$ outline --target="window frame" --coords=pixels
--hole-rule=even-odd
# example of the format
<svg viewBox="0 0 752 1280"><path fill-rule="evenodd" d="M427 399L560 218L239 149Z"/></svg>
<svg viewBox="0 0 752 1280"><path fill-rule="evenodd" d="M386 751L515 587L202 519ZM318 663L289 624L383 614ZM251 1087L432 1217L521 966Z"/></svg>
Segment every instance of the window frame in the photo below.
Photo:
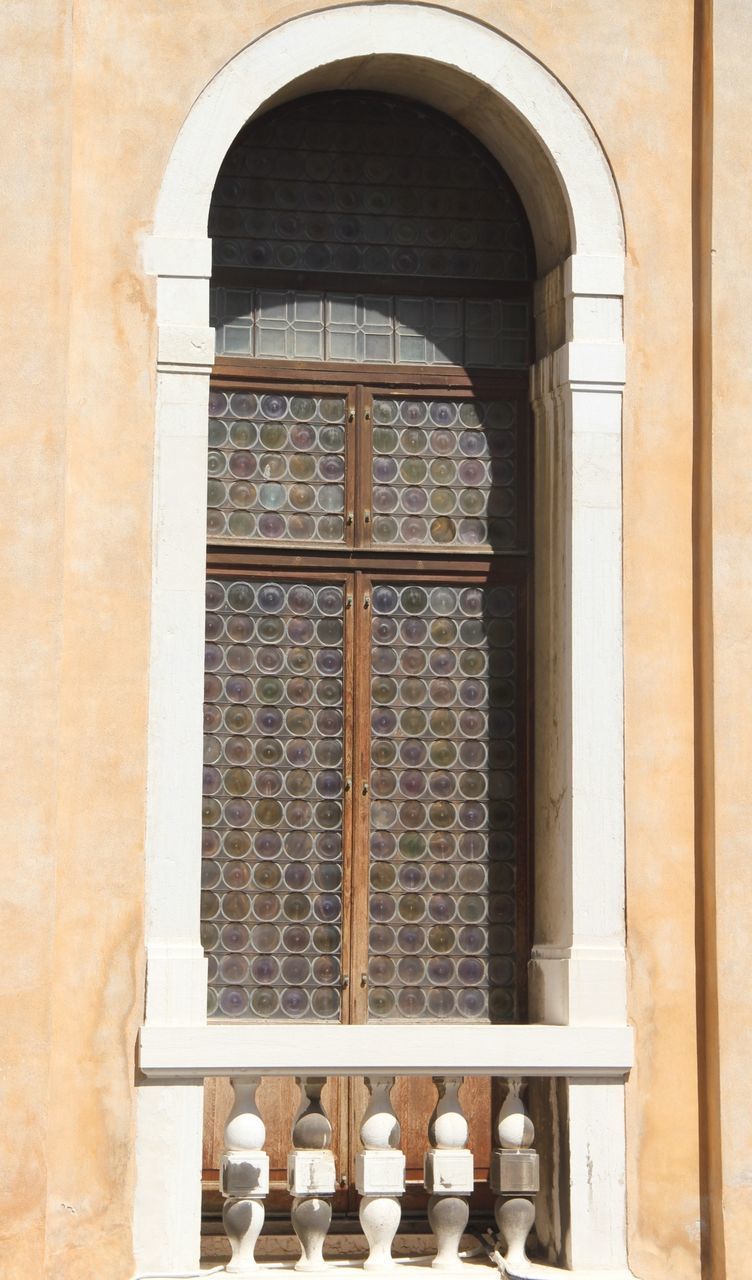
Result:
<svg viewBox="0 0 752 1280"><path fill-rule="evenodd" d="M343 797L341 1008L337 1023L316 1025L368 1025L368 927L369 896L368 799L361 790L370 773L370 718L358 711L370 706L370 626L364 626L364 596L375 578L477 584L492 580L513 582L518 587L517 639L517 841L515 904L516 1010L508 1026L528 1020L528 969L533 935L532 752L533 707L532 639L533 563L530 526L532 470L528 373L514 370L471 370L456 366L381 365L220 356L215 361L210 387L227 392L276 389L295 394L322 390L347 397L345 510L354 512L350 535L341 545L207 538L206 577L255 576L266 571L281 579L293 577L350 583L353 607L345 609L344 688L352 689L352 707L344 706L343 775L351 784ZM518 546L508 550L479 548L370 545L366 538L364 498L370 499L372 448L369 411L374 395L392 392L428 396L433 392L471 399L513 398L518 402L517 443ZM435 1019L437 1025L471 1025L462 1019ZM426 1026L426 1018L414 1023L400 1018L400 1026ZM394 1027L394 1023L371 1020L369 1025ZM304 1018L297 1025L313 1025Z"/></svg>

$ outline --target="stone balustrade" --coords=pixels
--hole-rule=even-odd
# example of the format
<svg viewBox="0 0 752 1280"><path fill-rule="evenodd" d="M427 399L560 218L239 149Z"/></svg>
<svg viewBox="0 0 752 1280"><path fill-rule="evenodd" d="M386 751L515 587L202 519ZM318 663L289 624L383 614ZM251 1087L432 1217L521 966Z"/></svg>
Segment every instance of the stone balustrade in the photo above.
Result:
<svg viewBox="0 0 752 1280"><path fill-rule="evenodd" d="M474 1157L467 1145L469 1129L460 1098L463 1076L433 1076L438 1097L428 1125L423 1182L428 1196L428 1219L436 1242L431 1267L446 1272L463 1267L459 1246L469 1220L469 1198L474 1186ZM359 1218L370 1251L362 1266L365 1271L388 1271L395 1266L391 1248L401 1222L401 1197L405 1189L405 1157L400 1148L400 1124L389 1097L396 1077L387 1075L365 1076L369 1099L359 1128L363 1149L356 1157L356 1186L360 1195ZM269 1189L269 1157L264 1153L265 1127L255 1100L261 1077L233 1078L234 1099L225 1130L220 1184L224 1199L223 1222L233 1252L225 1273L242 1276L263 1269L253 1254L264 1220L264 1199ZM288 1171L292 1225L301 1247L296 1271L320 1271L328 1269L323 1252L332 1217L332 1200L337 1186L331 1122L320 1099L326 1076L296 1076L301 1099L292 1127ZM499 1233L496 1259L513 1277L530 1274L525 1245L535 1218L534 1199L539 1186L538 1157L533 1149L534 1129L522 1099L522 1080L511 1079L496 1123L497 1148L493 1151L490 1184L497 1197L495 1212Z"/></svg>

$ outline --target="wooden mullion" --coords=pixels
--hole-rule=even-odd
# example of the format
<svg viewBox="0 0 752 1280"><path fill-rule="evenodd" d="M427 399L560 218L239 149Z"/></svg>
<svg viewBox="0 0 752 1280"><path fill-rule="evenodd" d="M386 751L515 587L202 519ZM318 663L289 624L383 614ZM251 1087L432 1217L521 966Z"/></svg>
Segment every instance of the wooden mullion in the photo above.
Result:
<svg viewBox="0 0 752 1280"><path fill-rule="evenodd" d="M316 574L353 572L392 573L400 577L439 579L446 577L467 579L474 582L483 581L492 569L506 566L511 576L526 572L529 557L526 552L473 556L416 556L410 553L397 554L372 552L368 550L318 552L313 548L286 555L278 545L271 549L212 544L207 551L207 568L212 573L223 573L263 571L293 574L307 573Z"/></svg>
<svg viewBox="0 0 752 1280"><path fill-rule="evenodd" d="M392 383L399 386L404 399L444 397L451 389L451 399L491 399L503 396L517 396L526 391L529 383L527 371L521 374L496 370L484 370L475 372L459 371L463 376L455 376L454 372L444 374L432 366L419 371L424 375L416 378L416 368L406 368L408 376L395 379L381 378L381 370L368 368L366 385L377 395Z"/></svg>
<svg viewBox="0 0 752 1280"><path fill-rule="evenodd" d="M317 551L313 548L286 555L278 544L268 549L242 546L211 544L207 551L207 568L211 573L253 572L257 570L293 574L307 573L392 572L399 576L437 578L446 576L467 578L474 581L481 581L495 568L501 570L505 565L511 577L526 573L530 556L526 552L473 556L417 556L409 553L400 554L372 552L368 550Z"/></svg>
<svg viewBox="0 0 752 1280"><path fill-rule="evenodd" d="M360 518L358 528L358 549L370 548L372 539L373 514L372 505L372 460L373 456L372 435L373 428L372 417L373 396L370 390L361 384L358 389L360 406L359 417L359 460L358 471Z"/></svg>
<svg viewBox="0 0 752 1280"><path fill-rule="evenodd" d="M293 360L264 360L254 357L217 356L213 371L213 380L225 388L226 384L244 388L267 382L277 385L290 383L297 390L310 391L319 390L325 384L328 391L345 393L348 387L358 383L376 388L405 388L407 392L425 393L432 388L443 394L450 388L479 396L487 396L498 390L505 394L525 392L529 383L528 370L483 369L469 370L461 366L430 366L313 362Z"/></svg>
<svg viewBox="0 0 752 1280"><path fill-rule="evenodd" d="M359 382L356 387L356 448L354 456L354 480L356 496L355 522L354 533L354 548L359 551L363 544L363 517L365 504L364 500L362 475L364 455L367 457L367 451L364 447L363 434L363 385Z"/></svg>
<svg viewBox="0 0 752 1280"><path fill-rule="evenodd" d="M224 391L243 390L263 391L269 389L267 384L271 381L278 382L283 381L290 394L321 395L322 388L316 367L295 361L269 362L269 366L264 362L219 357L215 362L211 377L212 382ZM354 385L354 380L346 375L350 372L341 366L331 372L337 375L326 386L326 394L347 397ZM279 377L285 370L287 377Z"/></svg>
<svg viewBox="0 0 752 1280"><path fill-rule="evenodd" d="M227 577L239 574L255 580L261 580L265 577L282 581L298 581L301 577L316 583L330 582L345 586L350 576L347 569L341 565L328 568L319 566L314 568L301 570L297 567L284 568L267 562L240 566L234 562L223 561L208 565L210 576Z"/></svg>
<svg viewBox="0 0 752 1280"><path fill-rule="evenodd" d="M472 300L480 298L504 301L532 301L532 284L528 281L487 279L488 278L373 275L362 273L307 272L218 264L212 266L211 286L240 289L246 291L255 287L286 292L309 292L369 294L404 297L460 297Z"/></svg>
<svg viewBox="0 0 752 1280"><path fill-rule="evenodd" d="M354 814L352 868L352 891L350 900L351 934L350 960L352 977L350 1009L353 1022L364 1023L367 1019L368 912L370 855L369 844L370 818L370 762L371 740L370 715L370 686L371 580L366 574L357 573L354 582L354 647L355 679L352 709L353 735L353 808Z"/></svg>
<svg viewBox="0 0 752 1280"><path fill-rule="evenodd" d="M352 913L349 908L353 890L353 853L355 845L353 792L354 723L348 708L352 706L356 666L354 650L355 640L354 583L353 574L347 574L344 585L343 678L343 768L342 873L341 962L342 975L341 996L341 1021L349 1024L352 1020L352 998L353 972L351 958Z"/></svg>
<svg viewBox="0 0 752 1280"><path fill-rule="evenodd" d="M343 514L344 522L344 543L347 548L351 548L355 545L356 535L355 523L357 506L356 485L356 474L358 453L357 430L357 387L350 386L347 396L345 458L344 497L345 509Z"/></svg>

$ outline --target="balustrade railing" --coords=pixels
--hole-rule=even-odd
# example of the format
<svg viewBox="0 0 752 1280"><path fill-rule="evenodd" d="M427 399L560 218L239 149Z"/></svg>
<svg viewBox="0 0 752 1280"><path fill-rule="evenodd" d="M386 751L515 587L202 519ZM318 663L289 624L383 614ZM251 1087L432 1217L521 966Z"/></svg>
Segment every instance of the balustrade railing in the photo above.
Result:
<svg viewBox="0 0 752 1280"><path fill-rule="evenodd" d="M394 1265L411 1267L393 1243L400 1226L405 1177L399 1123L389 1096L396 1076L433 1077L437 1100L426 1131L424 1178L434 1250L421 1264L448 1273L469 1265L460 1252L474 1173L461 1089L463 1078L486 1075L502 1081L504 1096L496 1124L489 1182L494 1195L498 1240L488 1249L493 1256L472 1261L515 1277L554 1280L561 1272L606 1280L628 1280L624 1214L624 1081L632 1061L632 1033L624 1026L531 1025L467 1027L455 1036L439 1025L382 1027L368 1025L331 1027L175 1023L142 1027L138 1063L147 1088L156 1090L172 1130L158 1113L153 1151L193 1152L194 1162L156 1163L153 1181L171 1192L170 1237L149 1236L149 1275L165 1275L198 1267L200 1218L198 1198L203 1081L208 1077L230 1077L235 1095L225 1130L219 1183L224 1197L224 1226L233 1253L225 1273L243 1276L283 1264L257 1262L255 1255L270 1183L265 1127L255 1096L262 1076L289 1076L297 1078L301 1098L291 1128L288 1170L292 1225L299 1243L298 1271L360 1266L326 1245L337 1179L331 1123L321 1099L327 1078L365 1078L369 1096L360 1125L362 1149L356 1160L355 1181L360 1197L360 1223L369 1248L362 1269L387 1271ZM525 1084L545 1135L546 1179L538 1200L539 1164ZM526 1251L538 1204L537 1235L547 1262L529 1262ZM186 1115L190 1124L187 1144L178 1128ZM167 1107L173 1089L185 1109Z"/></svg>
<svg viewBox="0 0 752 1280"><path fill-rule="evenodd" d="M469 1198L474 1186L474 1155L467 1145L469 1128L459 1097L463 1076L435 1076L436 1103L429 1121L424 1166L424 1186L428 1196L428 1218L436 1245L431 1267L448 1272L462 1266L460 1244L469 1221ZM223 1221L233 1254L225 1272L235 1275L249 1275L260 1269L254 1253L264 1220L264 1199L269 1189L269 1156L264 1152L265 1126L255 1100L260 1077L233 1077L234 1100L225 1129L220 1185L224 1200ZM390 1099L395 1076L366 1076L369 1099L359 1130L363 1149L356 1157L356 1187L360 1195L359 1218L370 1251L362 1266L367 1271L387 1271L395 1265L391 1249L401 1221L400 1198L405 1189L405 1157L400 1148L400 1124ZM327 1267L323 1251L332 1218L332 1200L336 1185L335 1157L331 1148L332 1124L320 1099L326 1076L297 1076L301 1098L292 1126L287 1185L292 1196L291 1221L300 1246L297 1271L321 1271ZM497 1148L493 1151L490 1184L496 1195L495 1215L500 1234L498 1257L512 1275L524 1274L529 1265L525 1245L535 1219L534 1199L539 1187L537 1152L533 1151L534 1127L522 1100L522 1081L512 1079L496 1123Z"/></svg>

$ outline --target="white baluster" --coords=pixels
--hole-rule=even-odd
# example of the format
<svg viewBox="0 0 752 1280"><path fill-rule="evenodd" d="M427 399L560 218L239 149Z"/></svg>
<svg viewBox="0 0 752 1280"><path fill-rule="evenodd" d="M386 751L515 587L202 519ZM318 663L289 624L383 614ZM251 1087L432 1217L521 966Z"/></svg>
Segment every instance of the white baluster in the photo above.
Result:
<svg viewBox="0 0 752 1280"><path fill-rule="evenodd" d="M316 1271L324 1268L323 1247L332 1217L331 1198L335 1191L335 1161L330 1145L332 1138L332 1126L321 1102L321 1092L327 1080L323 1077L302 1077L296 1079L301 1091L300 1104L293 1123L292 1140L295 1150L288 1156L288 1185L293 1197L292 1224L301 1245L301 1256L295 1267L300 1271Z"/></svg>
<svg viewBox="0 0 752 1280"><path fill-rule="evenodd" d="M529 1266L525 1245L535 1220L534 1197L539 1188L539 1161L537 1153L531 1149L534 1138L534 1127L521 1099L522 1081L510 1080L508 1093L499 1115L497 1132L500 1148L493 1152L490 1183L497 1196L495 1211L496 1221L506 1249L504 1257L507 1268L514 1274L522 1272Z"/></svg>
<svg viewBox="0 0 752 1280"><path fill-rule="evenodd" d="M356 1160L356 1185L361 1197L359 1212L361 1225L369 1245L369 1256L363 1265L366 1270L387 1269L394 1266L390 1248L399 1227L401 1215L399 1196L404 1192L405 1156L399 1149L400 1126L390 1100L394 1077L374 1077L365 1079L371 1097L361 1125L360 1136L365 1150L358 1153Z"/></svg>
<svg viewBox="0 0 752 1280"><path fill-rule="evenodd" d="M220 1172L220 1188L224 1196L223 1223L232 1248L232 1257L226 1268L227 1274L250 1275L258 1268L253 1253L265 1219L263 1200L269 1189L269 1159L263 1150L265 1138L265 1126L256 1104L256 1092L261 1081L258 1077L231 1080L234 1093L234 1101L224 1132L224 1149Z"/></svg>
<svg viewBox="0 0 752 1280"><path fill-rule="evenodd" d="M437 1253L431 1264L434 1268L449 1269L460 1264L459 1245L469 1217L468 1195L473 1191L474 1168L472 1152L466 1148L468 1124L459 1099L462 1078L433 1077L438 1096L429 1124L428 1134L431 1147L424 1157L424 1186L429 1193L428 1218L437 1242Z"/></svg>

